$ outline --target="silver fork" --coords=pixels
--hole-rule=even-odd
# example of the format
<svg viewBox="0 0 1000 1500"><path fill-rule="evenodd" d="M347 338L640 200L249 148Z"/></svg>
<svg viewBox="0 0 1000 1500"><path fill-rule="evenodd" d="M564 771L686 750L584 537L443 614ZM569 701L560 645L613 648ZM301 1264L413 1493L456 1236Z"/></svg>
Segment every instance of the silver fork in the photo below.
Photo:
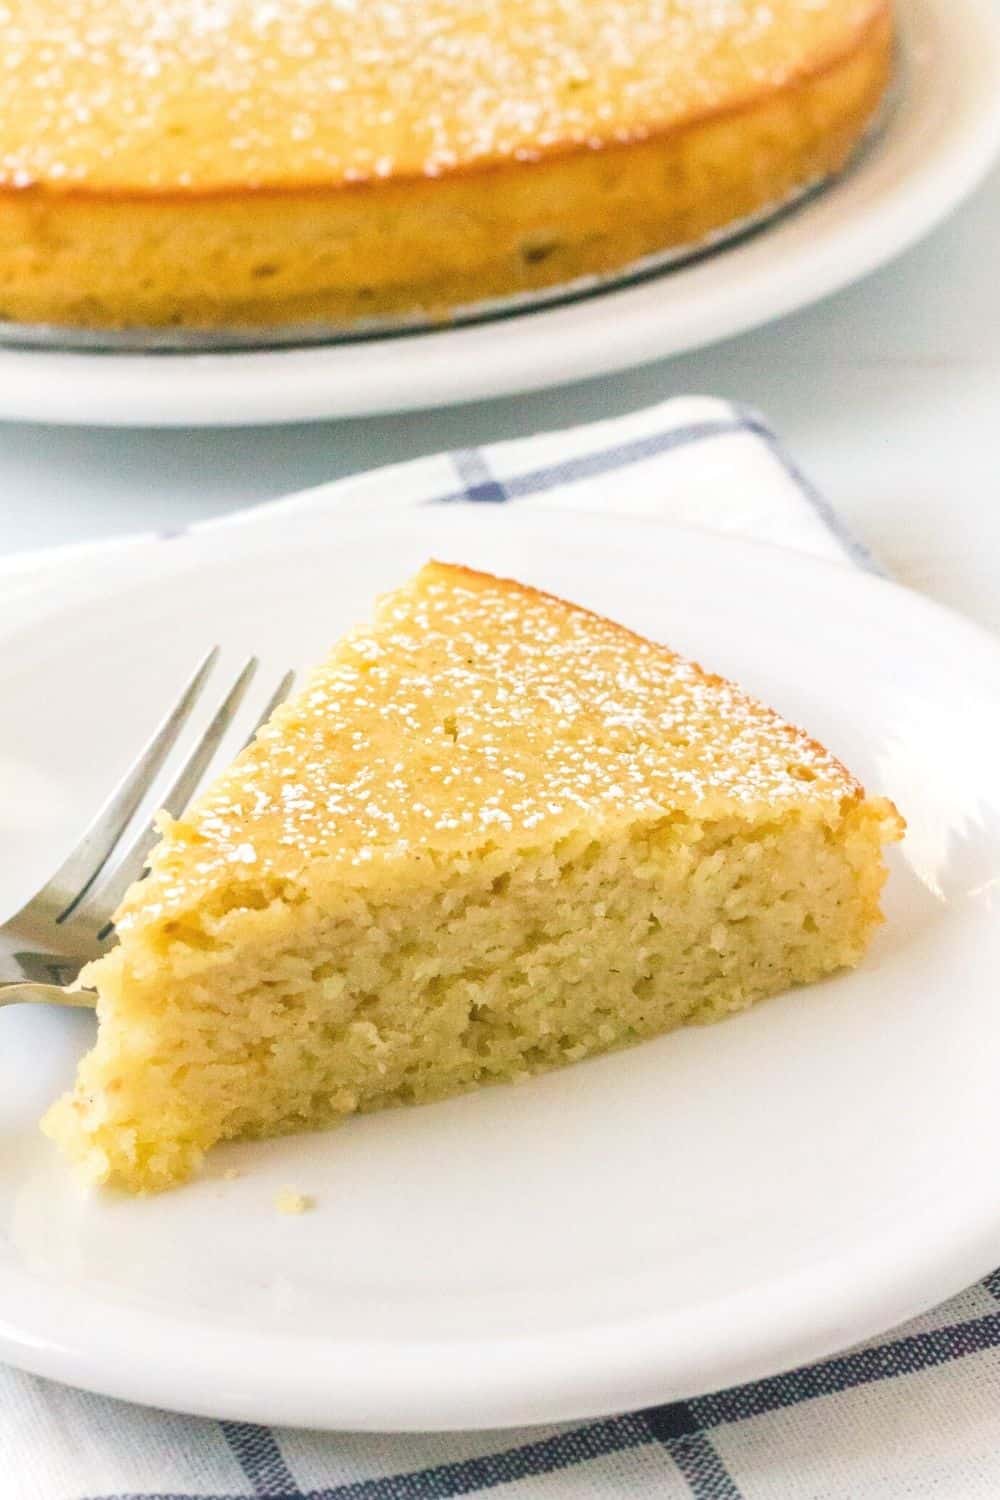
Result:
<svg viewBox="0 0 1000 1500"><path fill-rule="evenodd" d="M89 1008L96 998L91 990L65 988L74 983L84 965L108 949L114 939L113 915L128 886L141 875L157 835L150 822L128 843L125 838L128 827L193 711L220 653L215 646L200 664L177 701L150 738L64 863L40 891L0 927L0 1006L28 1001ZM246 661L159 802L174 817L183 813L238 711L259 663L255 656ZM295 673L288 672L280 681L251 730L248 741L290 691ZM125 852L116 861L111 857L123 847Z"/></svg>

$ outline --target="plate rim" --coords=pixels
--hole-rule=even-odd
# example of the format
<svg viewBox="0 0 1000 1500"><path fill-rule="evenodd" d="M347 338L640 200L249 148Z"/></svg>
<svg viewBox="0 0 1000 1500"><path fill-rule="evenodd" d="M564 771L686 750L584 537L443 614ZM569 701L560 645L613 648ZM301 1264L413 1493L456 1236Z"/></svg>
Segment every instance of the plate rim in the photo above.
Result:
<svg viewBox="0 0 1000 1500"><path fill-rule="evenodd" d="M233 1368L259 1368L262 1340L246 1333L209 1342L201 1352L198 1381L191 1380L191 1322L162 1311L117 1307L114 1328L102 1326L102 1305L72 1312L73 1296L5 1266L0 1273L0 1358L25 1369L123 1399L216 1417L346 1430L415 1431L502 1427L587 1418L765 1377L887 1331L993 1270L1000 1247L1000 1206L978 1191L970 1213L967 1181L944 1192L919 1241L911 1239L912 1218L869 1239L853 1255L811 1267L785 1283L744 1289L739 1296L672 1313L615 1323L586 1335L561 1332L538 1339L492 1339L475 1343L477 1383L456 1357L459 1341L416 1344L408 1355L356 1341L331 1346L329 1339L267 1339L266 1347L297 1374L279 1388L234 1382ZM598 539L601 532L656 528L666 549L679 534L707 560L720 549L733 556L768 557L776 570L807 575L894 614L900 604L950 634L957 651L968 651L1000 679L1000 641L982 627L899 583L765 542L647 518L581 512L574 515ZM556 535L565 524L566 511L539 507L502 517L470 503L440 511L441 520L467 514L475 527L509 533L512 523ZM336 518L349 531L384 538L386 528L419 531L427 515L353 511ZM222 539L208 526L188 533L185 539L211 553ZM248 533L247 541L268 552L266 525ZM151 1328L158 1339L155 1370L146 1355ZM733 1327L738 1329L741 1354L732 1354ZM35 620L43 630L50 613L42 607ZM89 561L127 561L122 553ZM956 1247L955 1217L964 1226Z"/></svg>
<svg viewBox="0 0 1000 1500"><path fill-rule="evenodd" d="M247 353L135 355L0 348L0 419L101 426L233 426L280 423L434 408L528 391L624 370L747 331L832 294L893 258L931 230L978 184L1000 149L1000 18L989 0L896 0L909 64L908 89L867 161L785 222L677 272L576 302L474 326L348 344ZM935 62L966 76L974 100L946 110L950 130L924 139L917 167L893 180L872 205L861 190L875 164L905 138L911 118L943 86L926 63L911 65L930 35L945 46ZM853 190L859 197L850 214L810 242L800 228ZM755 256L754 246L780 247L792 240L784 255Z"/></svg>

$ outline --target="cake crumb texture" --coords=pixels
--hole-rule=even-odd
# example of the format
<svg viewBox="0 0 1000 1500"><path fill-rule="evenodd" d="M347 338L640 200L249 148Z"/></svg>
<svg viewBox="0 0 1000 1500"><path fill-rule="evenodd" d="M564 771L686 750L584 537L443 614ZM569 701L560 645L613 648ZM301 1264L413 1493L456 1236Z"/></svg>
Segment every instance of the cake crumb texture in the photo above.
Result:
<svg viewBox="0 0 1000 1500"><path fill-rule="evenodd" d="M720 1019L770 994L858 963L880 918L881 846L901 836L902 822L890 802L872 798L830 752L730 683L615 624L535 590L456 566L430 564L409 584L380 602L373 625L351 632L180 822L165 817L148 878L132 888L117 917L120 944L84 973L99 992L97 1046L82 1062L75 1091L54 1106L44 1126L93 1178L147 1191L184 1179L215 1140L331 1125L355 1112L438 1099L490 1082L509 1082L690 1023Z"/></svg>
<svg viewBox="0 0 1000 1500"><path fill-rule="evenodd" d="M275 1197L275 1207L280 1214L288 1216L298 1216L310 1211L314 1206L314 1200L311 1196L305 1195L293 1188L285 1187L278 1192Z"/></svg>

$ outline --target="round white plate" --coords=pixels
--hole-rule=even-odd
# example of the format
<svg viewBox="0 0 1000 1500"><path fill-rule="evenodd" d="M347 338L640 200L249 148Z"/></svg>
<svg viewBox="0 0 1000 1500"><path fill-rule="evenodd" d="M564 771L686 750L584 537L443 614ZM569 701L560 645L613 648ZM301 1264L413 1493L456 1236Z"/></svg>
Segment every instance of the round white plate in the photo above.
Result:
<svg viewBox="0 0 1000 1500"><path fill-rule="evenodd" d="M513 1088L498 1088L439 1105L352 1120L337 1132L217 1148L200 1180L163 1196L140 1200L83 1190L36 1124L91 1037L90 1016L25 1007L0 1013L0 1360L131 1400L238 1419L345 1429L452 1429L576 1418L695 1394L790 1367L879 1332L957 1291L1000 1262L1000 1203L994 1162L1000 1130L1000 921L999 643L922 598L849 569L757 545L635 520L464 506L401 516L307 516L204 530L80 565L70 590L0 601L0 692L10 733L0 749L0 911L11 910L54 865L208 642L221 641L229 665L250 649L264 658L256 693L224 754L231 754L280 670L309 659L431 554L468 562L536 582L674 644L744 683L834 747L875 791L892 793L911 825L888 884L888 922L860 970L785 996L716 1027L692 1029ZM275 1193L286 1184L316 1198L315 1211L292 1219L275 1212Z"/></svg>
<svg viewBox="0 0 1000 1500"><path fill-rule="evenodd" d="M750 238L646 281L563 305L463 327L308 348L216 354L103 354L0 348L0 418L108 425L242 425L430 407L533 389L633 366L714 341L786 314L857 279L909 246L941 220L982 177L1000 144L1000 14L992 0L898 0L902 42L900 98L882 135L842 179L820 195Z"/></svg>

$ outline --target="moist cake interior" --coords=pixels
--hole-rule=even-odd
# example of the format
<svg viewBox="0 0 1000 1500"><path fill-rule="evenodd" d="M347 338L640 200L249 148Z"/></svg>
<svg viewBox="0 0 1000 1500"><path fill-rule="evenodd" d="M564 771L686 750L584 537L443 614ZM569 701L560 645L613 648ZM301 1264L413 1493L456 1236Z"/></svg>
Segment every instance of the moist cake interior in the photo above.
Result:
<svg viewBox="0 0 1000 1500"><path fill-rule="evenodd" d="M184 1179L216 1140L327 1126L355 1112L434 1100L488 1083L509 1082L690 1023L718 1020L776 992L858 963L880 918L881 846L902 832L895 808L865 791L830 752L730 683L604 619L533 589L459 567L432 563L378 606L373 624L350 633L180 822L165 819L148 878L132 888L119 915L120 944L83 976L99 990L100 1037L81 1065L75 1090L54 1106L44 1125L93 1180L149 1191Z"/></svg>

